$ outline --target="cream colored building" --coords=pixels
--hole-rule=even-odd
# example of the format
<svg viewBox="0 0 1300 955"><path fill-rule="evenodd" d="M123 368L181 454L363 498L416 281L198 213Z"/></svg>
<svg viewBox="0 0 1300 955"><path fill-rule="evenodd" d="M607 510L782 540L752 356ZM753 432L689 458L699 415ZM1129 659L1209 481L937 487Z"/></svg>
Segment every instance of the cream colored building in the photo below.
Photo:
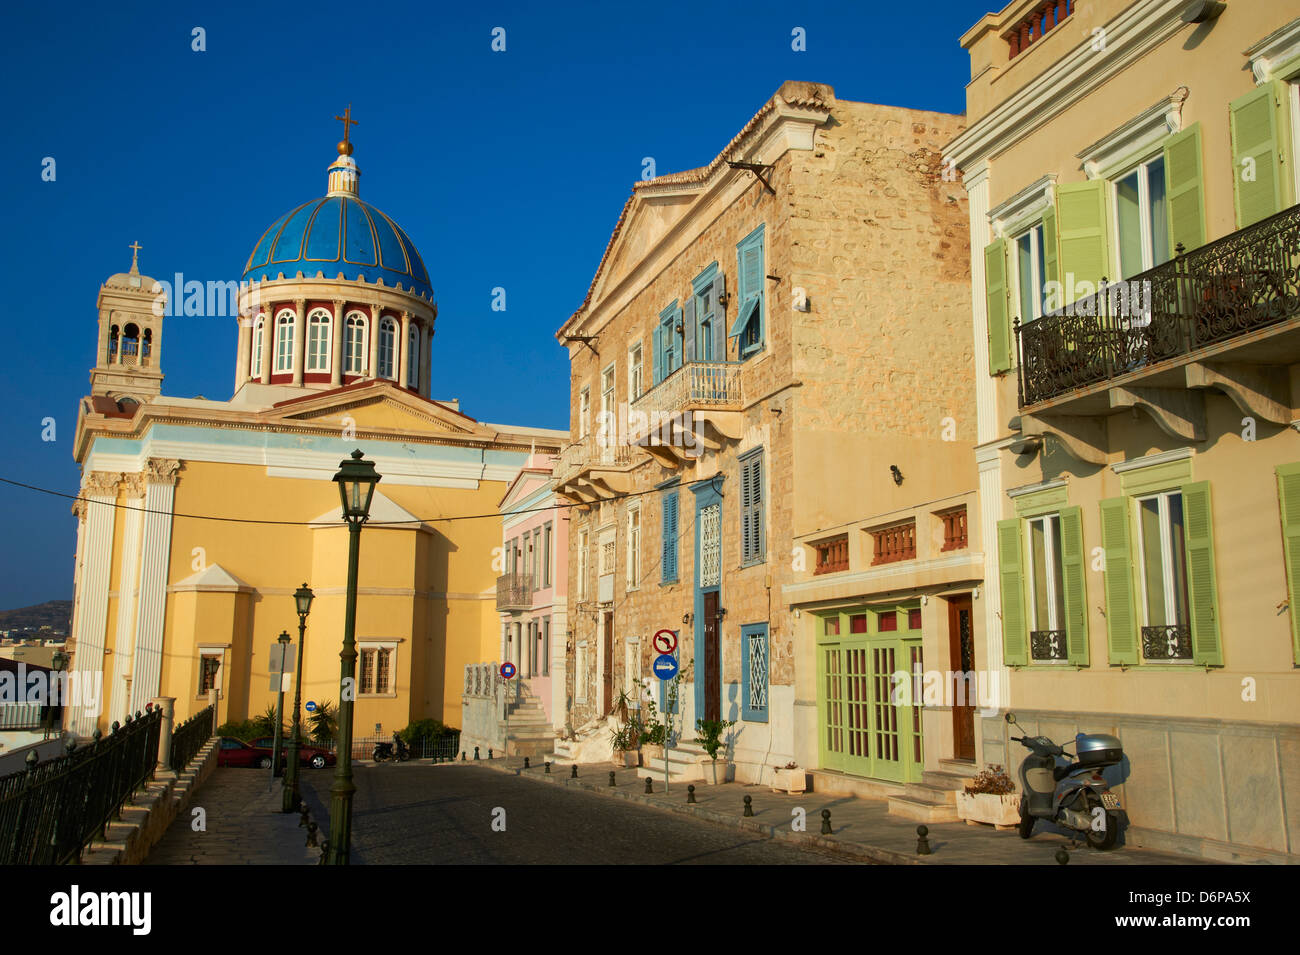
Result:
<svg viewBox="0 0 1300 955"><path fill-rule="evenodd" d="M81 401L74 452L82 471L72 640L73 670L103 685L101 712L70 712L67 726L84 735L162 696L175 697L178 720L204 706L209 688L219 690L221 721L257 715L276 701L269 685L268 649L284 629L298 640L293 593L305 580L315 592L306 638L302 699L337 703L349 543L333 474L352 450L360 447L382 476L361 541L357 634L359 652L355 724L358 735L387 734L427 715L458 725L464 667L497 652L494 551L501 543L497 504L532 452L555 452L566 433L481 423L450 402L432 400L431 345L437 309L425 267L409 238L388 217L359 199L359 173L346 140L329 170L329 193L282 216L259 239L245 269L232 400L162 396L163 289L137 268L109 277L98 294L99 337L89 396Z"/></svg>
<svg viewBox="0 0 1300 955"><path fill-rule="evenodd" d="M794 761L841 780L875 778L897 791L951 753L950 713L927 718L889 705L890 675L917 655L945 662L949 653L947 596L968 595L980 578L979 543L943 539L944 518L974 503L972 371L964 193L943 178L940 147L963 127L958 116L842 100L824 84L786 82L708 165L638 183L623 209L584 303L556 334L570 352L573 441L554 468L557 491L575 504L569 531L568 723L609 743L604 718L625 692L635 700L645 685L662 713L666 696L652 669L656 631L673 631L682 677L683 756L700 718L733 720L726 752L740 781L771 781L771 768ZM916 546L891 552L874 566L873 532L901 532L906 525ZM828 542L843 540L842 565L819 558ZM843 634L826 634L826 621L844 617Z"/></svg>
<svg viewBox="0 0 1300 955"><path fill-rule="evenodd" d="M1024 0L982 17L960 40L971 56L967 127L946 149L970 197L980 507L988 589L981 616L985 659L1008 676L1006 701L1029 728L1067 742L1079 731L1115 733L1128 759L1113 775L1128 817L1127 842L1233 859L1300 860L1300 547L1300 411L1300 272L1300 23L1293 5L1279 3L1098 0L1076 5ZM978 733L980 762L1016 765L1022 753L996 715Z"/></svg>

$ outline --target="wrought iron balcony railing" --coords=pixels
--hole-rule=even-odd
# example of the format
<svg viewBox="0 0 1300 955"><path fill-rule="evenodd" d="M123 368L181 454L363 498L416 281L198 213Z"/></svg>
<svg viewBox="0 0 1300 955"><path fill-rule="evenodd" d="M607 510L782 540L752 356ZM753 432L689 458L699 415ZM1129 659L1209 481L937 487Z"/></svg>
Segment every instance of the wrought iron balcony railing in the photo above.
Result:
<svg viewBox="0 0 1300 955"><path fill-rule="evenodd" d="M657 385L631 403L631 410L651 415L671 415L695 408L741 409L743 402L741 362L709 362L693 361L683 365L672 372Z"/></svg>
<svg viewBox="0 0 1300 955"><path fill-rule="evenodd" d="M1066 636L1066 630L1038 630L1030 632L1030 642L1031 656L1034 661L1045 662L1051 662L1064 661L1068 659Z"/></svg>
<svg viewBox="0 0 1300 955"><path fill-rule="evenodd" d="M497 592L496 607L498 611L523 610L531 609L534 597L533 574L505 574L497 578Z"/></svg>
<svg viewBox="0 0 1300 955"><path fill-rule="evenodd" d="M1078 389L1116 378L1169 359L1178 358L1300 315L1300 204L1121 282L1103 286L1098 292L1015 327L1019 352L1018 395L1020 407L1032 406Z"/></svg>
<svg viewBox="0 0 1300 955"><path fill-rule="evenodd" d="M1193 660L1193 653L1190 625L1169 625L1167 626L1145 626L1141 628L1142 652L1144 660L1154 662L1177 660Z"/></svg>

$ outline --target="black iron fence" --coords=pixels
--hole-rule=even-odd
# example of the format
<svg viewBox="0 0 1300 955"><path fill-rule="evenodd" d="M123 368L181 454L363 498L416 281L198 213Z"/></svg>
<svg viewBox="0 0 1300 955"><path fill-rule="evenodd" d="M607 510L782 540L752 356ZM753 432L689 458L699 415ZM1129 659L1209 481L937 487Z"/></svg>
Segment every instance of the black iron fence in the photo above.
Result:
<svg viewBox="0 0 1300 955"><path fill-rule="evenodd" d="M1019 351L1018 394L1020 407L1033 405L1075 390L1266 327L1300 314L1300 208L1300 204L1124 281L1104 285L1097 291L1015 327Z"/></svg>
<svg viewBox="0 0 1300 955"><path fill-rule="evenodd" d="M125 724L115 723L107 737L96 730L91 743L76 750L70 740L67 754L0 778L0 865L61 864L77 861L83 848L96 838L105 836L108 822L119 816L124 802L151 778L157 761L162 712L152 708L148 714L129 718Z"/></svg>
<svg viewBox="0 0 1300 955"><path fill-rule="evenodd" d="M213 706L209 705L176 728L173 733L171 743L170 766L175 772L182 772L189 763L213 734L213 725L214 713Z"/></svg>

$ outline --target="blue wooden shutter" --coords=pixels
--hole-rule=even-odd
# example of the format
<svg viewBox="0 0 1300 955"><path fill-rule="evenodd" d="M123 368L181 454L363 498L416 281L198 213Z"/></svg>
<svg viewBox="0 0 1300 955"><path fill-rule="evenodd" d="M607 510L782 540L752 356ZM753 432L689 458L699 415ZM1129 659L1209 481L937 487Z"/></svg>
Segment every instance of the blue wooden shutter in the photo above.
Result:
<svg viewBox="0 0 1300 955"><path fill-rule="evenodd" d="M712 356L714 361L725 361L727 357L726 353L727 337L725 328L726 320L726 310L722 304L725 294L725 276L720 270L715 276L712 283L712 300L714 304L714 316L711 329L713 338Z"/></svg>
<svg viewBox="0 0 1300 955"><path fill-rule="evenodd" d="M730 331L731 336L741 335L752 313L755 321L761 322L764 271L763 262L763 234L761 226L737 246L738 262L738 290L737 297L739 304L737 320Z"/></svg>
<svg viewBox="0 0 1300 955"><path fill-rule="evenodd" d="M684 331L683 362L691 362L695 360L695 350L696 314L697 310L695 297L692 293L687 300L685 308L683 325Z"/></svg>
<svg viewBox="0 0 1300 955"><path fill-rule="evenodd" d="M662 325L656 324L653 329L652 340L652 377L654 385L658 385L662 380L663 375L661 361L662 346L661 337Z"/></svg>
<svg viewBox="0 0 1300 955"><path fill-rule="evenodd" d="M666 582L677 580L677 552L678 500L677 491L664 495L663 505L661 555L661 581Z"/></svg>

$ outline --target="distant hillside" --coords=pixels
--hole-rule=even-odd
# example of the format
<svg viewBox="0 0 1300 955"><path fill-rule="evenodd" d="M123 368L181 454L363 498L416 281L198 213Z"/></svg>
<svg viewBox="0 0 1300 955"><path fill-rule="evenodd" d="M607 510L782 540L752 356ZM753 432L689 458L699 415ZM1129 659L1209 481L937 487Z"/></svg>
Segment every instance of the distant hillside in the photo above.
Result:
<svg viewBox="0 0 1300 955"><path fill-rule="evenodd" d="M56 632L65 634L69 632L72 607L72 600L56 600L22 608L0 611L0 630L29 628L35 630L46 625Z"/></svg>

